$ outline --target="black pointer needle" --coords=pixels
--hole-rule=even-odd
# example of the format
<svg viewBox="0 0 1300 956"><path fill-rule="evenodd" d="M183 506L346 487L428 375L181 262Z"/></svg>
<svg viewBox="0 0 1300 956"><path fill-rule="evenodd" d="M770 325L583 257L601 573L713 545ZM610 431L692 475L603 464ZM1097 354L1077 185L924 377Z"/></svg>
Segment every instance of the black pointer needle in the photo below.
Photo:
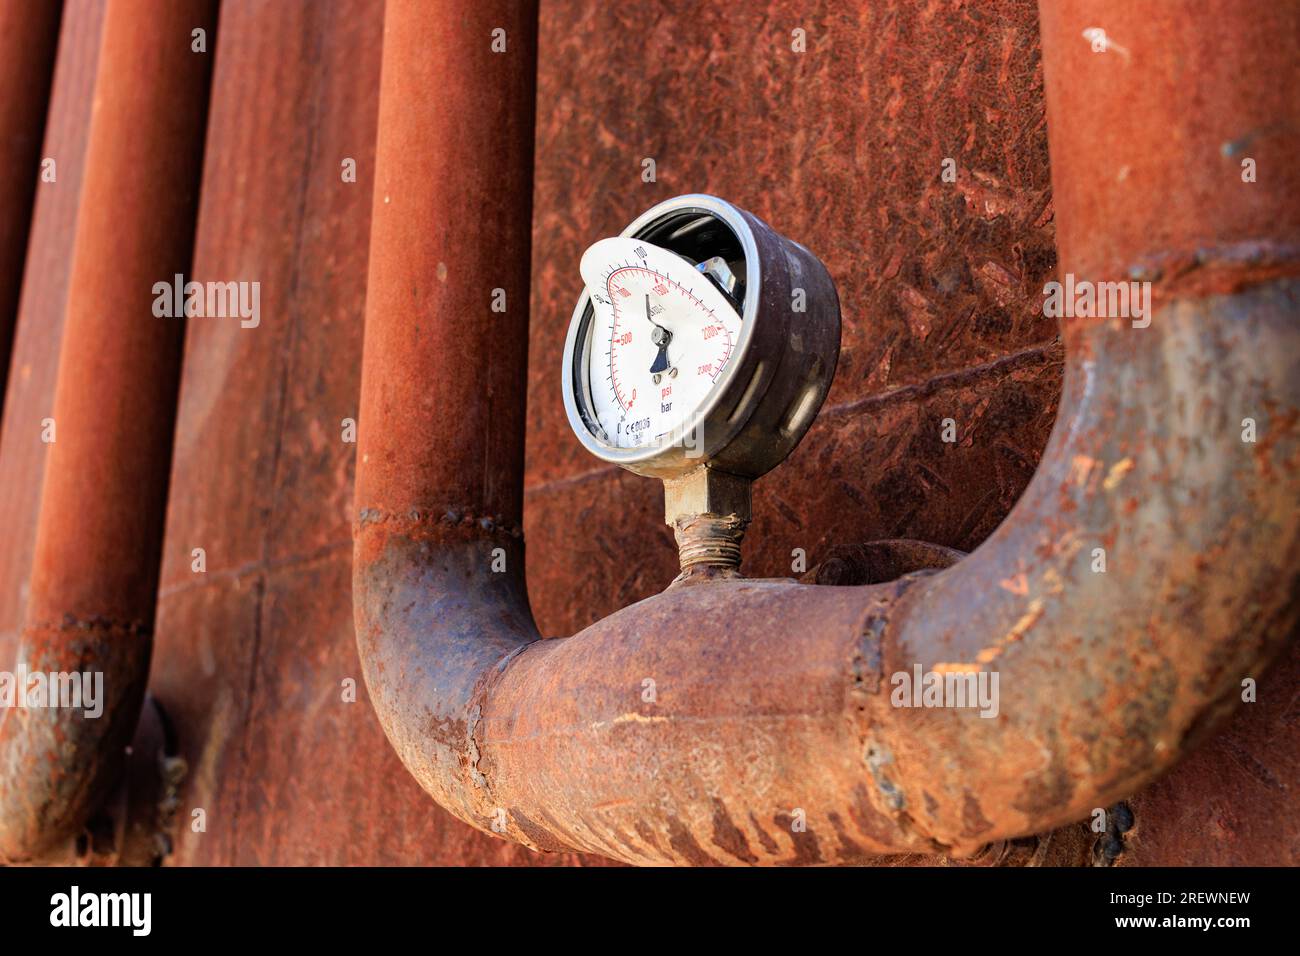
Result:
<svg viewBox="0 0 1300 956"><path fill-rule="evenodd" d="M654 322L651 316L648 293L645 298L647 320L654 326L651 336L652 343L658 346L659 351L650 369L651 374L661 373L669 368L667 349L672 337L671 332Z"/></svg>

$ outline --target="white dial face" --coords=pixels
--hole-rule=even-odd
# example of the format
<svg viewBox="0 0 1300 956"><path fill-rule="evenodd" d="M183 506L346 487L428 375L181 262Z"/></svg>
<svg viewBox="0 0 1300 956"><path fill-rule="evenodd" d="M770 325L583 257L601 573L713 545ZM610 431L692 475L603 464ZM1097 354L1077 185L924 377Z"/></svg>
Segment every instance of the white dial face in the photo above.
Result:
<svg viewBox="0 0 1300 956"><path fill-rule="evenodd" d="M598 240L582 257L580 270L593 305L594 317L586 362L593 411L607 442L619 448L651 447L660 444L698 410L719 379L739 341L742 317L708 278L676 254L638 239L620 237Z"/></svg>

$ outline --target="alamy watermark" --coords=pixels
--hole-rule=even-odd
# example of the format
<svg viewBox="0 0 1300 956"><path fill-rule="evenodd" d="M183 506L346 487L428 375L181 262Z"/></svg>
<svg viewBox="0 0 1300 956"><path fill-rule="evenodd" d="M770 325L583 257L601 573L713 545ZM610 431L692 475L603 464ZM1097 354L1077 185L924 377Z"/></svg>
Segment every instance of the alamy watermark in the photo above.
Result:
<svg viewBox="0 0 1300 956"><path fill-rule="evenodd" d="M152 313L158 318L239 317L241 328L256 328L260 323L260 281L185 282L182 274L175 274L172 282L160 281L153 285L152 290L155 296Z"/></svg>
<svg viewBox="0 0 1300 956"><path fill-rule="evenodd" d="M1045 297L1043 312L1047 318L1131 318L1133 328L1147 328L1151 323L1151 283L1147 281L1107 282L1094 283L1088 280L1076 280L1072 273L1066 273L1064 282L1050 281L1042 289Z"/></svg>
<svg viewBox="0 0 1300 956"><path fill-rule="evenodd" d="M104 707L103 671L85 672L30 672L21 664L17 672L0 671L0 708L27 709L82 709L86 718L95 719L102 715Z"/></svg>
<svg viewBox="0 0 1300 956"><path fill-rule="evenodd" d="M149 936L151 932L151 892L81 892L79 885L73 885L67 893L55 893L50 900L51 910L49 920L51 926L62 928L91 927L118 927L130 929L135 937Z"/></svg>
<svg viewBox="0 0 1300 956"><path fill-rule="evenodd" d="M919 663L914 665L912 671L896 671L891 677L892 692L890 698L892 706L902 708L963 708L978 709L982 718L996 718L999 712L999 673L995 671L964 669L949 666L937 671L925 671Z"/></svg>

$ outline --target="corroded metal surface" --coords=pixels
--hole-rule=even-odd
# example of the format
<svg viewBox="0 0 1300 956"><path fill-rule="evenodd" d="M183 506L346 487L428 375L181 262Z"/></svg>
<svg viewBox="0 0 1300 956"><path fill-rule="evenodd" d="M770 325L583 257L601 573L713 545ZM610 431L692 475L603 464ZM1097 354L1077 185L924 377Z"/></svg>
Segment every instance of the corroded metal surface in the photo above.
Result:
<svg viewBox="0 0 1300 956"><path fill-rule="evenodd" d="M172 708L193 773L185 782L186 805L209 810L206 835L179 826L176 862L533 862L540 858L449 821L402 772L368 712L364 688L352 710L336 702L339 680L357 676L346 583L352 447L335 442L337 420L356 413L356 382L364 263L377 78L377 10L281 3L272 10L228 1L217 79L197 263L211 277L261 276L266 294L293 281L300 296L318 295L328 322L294 321L268 305L261 329L244 332L204 322L190 329L154 682ZM975 441L955 449L920 439L930 416L954 410L947 383L836 411L836 435L818 439L817 456L787 462L759 517L766 529L750 543L747 563L789 573L788 530L817 534L808 551L815 562L818 543L866 537L886 517L894 528L971 546L991 530L1024 485L1050 423L1060 365L1059 354L1032 366L1020 359L961 378L959 406L976 413ZM618 475L571 485L575 507L591 516L607 514L638 547L638 561L610 563L606 527L581 539L547 517L547 499L529 500L531 533L544 557L531 589L541 606L592 619L662 587L677 572L671 532L663 523L661 491L651 483ZM897 47L859 23L833 17L836 41L817 77L790 78L761 101L735 104L731 115L757 129L772 106L885 56L904 74ZM1014 29L1013 83L1033 92L1036 32L1031 5L1005 10L997 38L979 39L981 55L1000 57L1001 38ZM358 158L358 183L304 193L305 220L293 217L304 171L347 155ZM574 95L638 103L653 93L609 75L609 66L575 76ZM570 178L573 152L540 145L537 160L541 181ZM968 107L983 115L1007 100L975 70ZM547 4L542 29L555 39L583 14L573 6ZM1045 158L1040 141L1036 158L1005 154L1037 179L1027 206L1044 200ZM810 182L824 175L835 154L824 150L788 157ZM927 37L935 54L942 25L924 25L902 5L896 32ZM572 439L535 418L528 437L566 450ZM542 64L543 78L571 77L573 63L554 54ZM606 151L593 175L612 189L618 151ZM209 575L201 580L190 571L190 548L208 546ZM995 236L1018 237L1020 215L986 221ZM310 696L306 704L254 690L283 684ZM998 489L971 502L961 489L991 476ZM877 496L862 476L897 474L890 493ZM904 92L926 75L923 62L906 61ZM541 351L530 364L550 382L556 358ZM852 201L863 207L891 196L879 183ZM816 519L820 510L844 516L843 538ZM537 230L537 241L562 256L553 225ZM264 580L263 539L283 570ZM748 35L737 28L727 57L738 63ZM685 8L664 14L682 30L695 15ZM1001 341L976 340L980 356L997 357ZM298 233L319 237L306 253L292 253ZM553 387L532 404L541 417L556 398ZM282 393L296 411L283 422L274 409ZM290 453L276 480L269 470L279 448ZM1032 243L1050 251L1050 218ZM1042 103L1020 91L1012 94L1041 116ZM543 314L532 326L534 347L549 325ZM693 57L693 46L662 50L666 57ZM918 100L908 122L930 123ZM565 278L561 295L566 315L574 292ZM846 255L840 265L855 271L870 265ZM922 160L900 151L898 161L921 170ZM827 503L815 507L799 496L812 490ZM586 201L564 208L581 223ZM915 448L890 436L914 435L926 458ZM347 188L365 193L359 216ZM328 86L321 71L350 78ZM782 476L797 466L801 478L786 485ZM655 136L679 135L657 120ZM601 43L623 44L626 34L609 34ZM945 212L964 220L966 205ZM614 210L611 222L637 209ZM830 468L834 481L813 480Z"/></svg>
<svg viewBox="0 0 1300 956"><path fill-rule="evenodd" d="M567 322L578 292L577 265L584 248L660 200L686 192L711 192L750 210L819 256L834 277L843 310L843 352L827 403L802 444L780 469L756 483L744 567L755 576L791 575L793 550L802 549L810 568L834 545L905 535L971 551L996 527L1029 481L1053 421L1062 369L1054 322L1042 316L1040 291L1056 263L1036 8L1032 0L955 4L892 0L852 3L769 0L739 4L658 3L647 9L569 0L550 0L541 8L525 525L531 598L544 633L569 633L665 586L677 571L672 536L653 515L657 486L630 480L586 455L569 433L556 382ZM944 418L957 421L959 441L939 440ZM656 182L641 181L645 158L656 160ZM944 159L954 160L955 181L944 181ZM805 52L795 52L796 31L803 30Z"/></svg>
<svg viewBox="0 0 1300 956"><path fill-rule="evenodd" d="M678 570L672 536L659 519L659 488L575 455L558 410L553 377L573 292L571 275L586 241L618 226L639 198L703 188L746 202L826 258L844 297L846 355L827 409L788 463L755 486L755 518L747 537L744 569L755 576L790 576L796 548L813 567L835 546L896 534L973 550L994 530L1030 481L1054 418L1063 362L1038 296L1056 261L1035 4L872 3L857 9L775 2L722 12L661 8L646 49L636 25L606 32L602 16L578 0L547 3L542 12L526 514L529 596L544 634L568 634L662 588ZM1291 825L1300 779L1300 744L1290 692L1276 669L1261 677L1261 704L1242 708L1215 743L1160 782L1159 828L1136 799L1137 832L1123 860L1159 862L1300 861L1300 839ZM1237 175L1244 153L1208 137L1192 152L1121 102L1131 91L1100 99L1097 76L1071 109L1110 116L1070 163L1097 158L1115 182L1135 153L1144 170L1144 188L1113 194L1115 216L1141 215L1170 182L1223 182L1221 201L1275 205L1283 218L1295 216L1295 203L1248 192ZM1296 174L1272 120L1258 119L1263 100L1289 95L1281 78L1249 104L1221 104L1206 117L1230 145L1254 129L1264 134L1269 180ZM1092 57L1083 29L1104 25L1132 52L1130 24L1138 9L1095 9L1060 35L1075 64L1119 71L1118 53ZM1218 5L1215 26L1197 38L1203 56L1248 60L1265 20L1226 31L1224 16L1238 8ZM958 159L960 203L951 203L935 171L948 154ZM641 184L627 157L660 156L658 184ZM1166 4L1154 29L1186 34L1185 7ZM813 56L786 61L790 29L806 26ZM655 82L627 83L618 73L627 61L651 72ZM960 424L958 443L943 444L938 431L946 416ZM1190 103L1203 94L1175 85L1172 94ZM800 190L824 190L824 201L804 204ZM678 94L667 106L651 106L659 89ZM1290 674L1300 662L1300 646L1285 650ZM1177 211L1185 225L1198 214L1190 204ZM1107 227L1096 215L1093 235Z"/></svg>
<svg viewBox="0 0 1300 956"><path fill-rule="evenodd" d="M231 318L191 322L187 334L151 690L170 714L189 773L182 783L172 865L311 864L408 860L432 837L403 808L402 788L378 751L375 723L343 699L343 680L360 677L347 647L347 538L353 445L343 442L342 420L355 417L382 11L374 1L263 3L229 0L222 4L194 267L198 279L260 281L260 323L247 329ZM355 162L355 183L343 179L346 159ZM204 570L194 570L195 548L204 549ZM203 827L194 827L193 810L203 810ZM393 831L376 823L390 812Z"/></svg>
<svg viewBox="0 0 1300 956"><path fill-rule="evenodd" d="M884 852L974 853L987 843L1039 832L1085 817L1167 771L1230 707L1242 677L1259 671L1295 625L1300 522L1293 506L1300 488L1300 283L1267 279L1234 259L1236 295L1199 298L1186 283L1162 290L1152 325L1135 331L1127 319L1068 322L1066 388L1057 427L1034 479L1009 518L975 554L945 571L867 587L826 588L773 581L727 581L668 591L622 610L566 640L538 641L523 581L514 501L492 449L512 392L490 408L420 401L428 386L465 367L458 347L443 348L453 328L472 341L485 333L465 321L456 296L407 297L419 263L446 255L445 239L414 227L457 190L440 178L418 186L411 155L459 153L397 107L428 68L400 46L387 51L380 140L367 324L354 580L359 648L376 709L405 765L440 803L465 820L541 849L577 848L629 862L716 863L858 862ZM1003 693L996 720L959 708L893 707L889 676L913 669L999 674ZM509 69L476 71L453 84L464 101L522 113L528 102ZM460 237L469 288L487 281L483 249L512 256L527 240L472 232ZM488 204L526 208L514 165L498 154ZM1207 68L1196 81L1248 96L1259 75L1226 76ZM1236 406L1252 409L1270 439L1257 445L1241 441ZM1094 129L1057 123L1053 149L1066 150ZM1158 118L1176 131L1195 127L1197 116L1186 111ZM1106 188L1092 168L1061 173L1090 188ZM416 199L388 207L389 176ZM1111 553L1111 574L1093 571L1094 545ZM462 178L475 199L484 192L481 166ZM1296 70L1293 49L1273 49L1281 71ZM1123 99L1125 83L1111 80L1106 95ZM1272 237L1272 222L1254 223L1257 238ZM416 310L414 323L398 313L397 300Z"/></svg>
<svg viewBox="0 0 1300 956"><path fill-rule="evenodd" d="M972 551L997 527L1029 482L1052 424L1062 368L1062 351L1056 346L1039 354L944 377L922 388L900 390L823 412L803 443L779 470L754 484L754 519L747 531L743 567L750 577L795 576L827 558L833 547L881 537L906 536ZM527 488L524 519L527 541L529 591L540 626L545 634L569 633L662 589L679 570L671 529L663 524L663 491L657 484L613 468ZM960 422L953 444L942 441L943 419Z"/></svg>
<svg viewBox="0 0 1300 956"><path fill-rule="evenodd" d="M1297 284L1254 287L1237 297L1173 303L1144 331L1116 321L1075 332L1060 422L1032 484L1007 521L983 547L950 570L918 584L890 619L882 668L889 674L911 660L981 665L1001 672L1003 714L997 726L962 721L951 711L924 711L902 751L895 753L897 781L917 780L906 800L917 827L944 830L960 842L974 839L1010 818L1052 824L1129 795L1189 751L1239 697L1241 679L1258 673L1295 624L1297 557L1297 366L1300 361ZM1242 442L1236 402L1257 410L1274 440L1266 449ZM946 766L952 774L945 786L931 779L929 767ZM1098 546L1107 554L1107 573L1093 571ZM998 768L981 782L981 759Z"/></svg>
<svg viewBox="0 0 1300 956"><path fill-rule="evenodd" d="M144 0L114 0L105 17L75 244L50 443L28 598L17 658L30 671L102 674L104 715L96 720L68 708L6 709L0 717L0 860L27 859L75 833L113 784L135 725L147 677L183 326L180 318L160 319L153 313L154 283L187 270L193 233L211 59L190 54L190 30L215 28L215 1L191 0L159 9Z"/></svg>
<svg viewBox="0 0 1300 956"><path fill-rule="evenodd" d="M849 586L885 583L919 571L944 569L955 564L964 556L962 552L925 542L903 539L893 539L858 545L846 545L831 549L824 561L800 577L803 583L833 586Z"/></svg>
<svg viewBox="0 0 1300 956"><path fill-rule="evenodd" d="M368 687L387 735L423 787L438 787L430 759L450 771L463 758L467 715L459 706L488 667L519 643L516 633L468 633L433 666L406 667L379 647L407 643L416 632L391 633L366 615L367 593L383 592L405 605L399 593L412 587L401 561L383 553L392 528L399 546L421 530L499 537L515 570L484 581L487 594L479 595L476 576L456 575L465 587L445 590L446 600L496 615L497 595L504 594L500 616L529 625L518 528L522 507L523 434L536 28L536 5L508 0L440 3L436 17L414 0L387 5L367 299L357 478L357 539L353 573L359 647ZM448 778L438 801L461 819L480 820ZM496 315L489 310L492 287L505 288L508 309ZM504 28L508 52L494 54L489 46L493 28ZM409 694L434 708L421 715L397 702ZM424 747L428 728L443 737L434 755ZM431 102L429 113L412 114L411 102ZM466 205L482 212L466 220L457 214ZM419 392L419 414L407 404ZM392 578L375 567L386 561Z"/></svg>
<svg viewBox="0 0 1300 956"><path fill-rule="evenodd" d="M845 300L845 357L827 408L793 458L758 484L743 568L752 576L797 577L792 550L802 548L810 568L851 542L901 535L973 550L995 529L1029 481L1052 425L1064 362L1038 294L1056 262L1036 13L1031 0L949 6L901 0L861 5L770 2L720 9L666 2L646 17L582 0L547 0L541 12L526 508L529 594L545 634L569 634L664 588L678 568L658 484L583 459L564 422L555 373L581 249L659 198L699 188L737 199L826 257ZM360 686L356 704L339 699L343 679L358 678L349 594L352 448L338 439L340 419L356 415L378 80L380 3L225 2L197 257L204 278L263 280L263 325L247 332L204 320L190 325L152 685L172 711L188 766L173 827L177 863L599 863L595 855L537 854L462 826L432 804L391 753ZM46 447L39 442L39 420L50 413L101 4L68 0L44 154L59 157L59 184L39 186L0 456L0 646L12 661L29 569ZM1285 660L1259 675L1259 704L1246 706L1166 777L1129 798L1135 820L1116 863L1300 863L1294 794L1300 791L1300 743L1293 697L1300 647L1292 643ZM1219 129L1182 152L1163 140L1141 147L1144 183L1107 215L1131 217L1163 161L1205 185L1246 155L1213 154ZM995 843L969 863L1089 863L1100 838L1075 826L1041 839ZM1270 122L1221 104L1214 123L1252 116L1269 180L1290 176ZM1224 28L1229 7L1217 4L1216 56L1249 57L1249 27ZM1081 45L1070 68L1118 68L1111 54L1087 60L1086 23L1062 26L1061 43ZM1075 110L1109 110L1116 123L1134 124L1092 79ZM1138 53L1123 10L1099 9L1118 41ZM1133 138L1094 145L1104 170ZM788 55L792 28L807 28L809 54ZM878 861L903 866L937 861L934 855L903 854ZM642 156L658 157L658 183L640 182ZM194 546L208 548L207 576L190 571ZM339 182L341 158L357 158L357 183ZM1247 192L1287 221L1296 207ZM943 157L957 158L957 183L939 179ZM1266 99L1285 91L1283 75L1254 91ZM957 443L939 440L944 417L959 423ZM193 808L207 810L207 833L191 829ZM706 783L715 768L704 751L697 772ZM1173 10L1161 29L1183 31Z"/></svg>
<svg viewBox="0 0 1300 956"><path fill-rule="evenodd" d="M527 349L534 84L536 67L536 4L528 2L441 2L432 11L416 0L398 0L386 8L382 80L366 313L404 319L367 325L362 390L362 427L358 459L382 465L358 474L358 502L385 514L417 508L458 509L482 519L508 514L516 524L523 504L517 477L522 469L523 390ZM504 290L506 311L491 311L494 288ZM446 449L451 453L422 459L410 453L414 449ZM493 30L503 30L505 52L493 52ZM408 414L406 402L418 392L422 411ZM383 426L364 428L367 417Z"/></svg>
<svg viewBox="0 0 1300 956"><path fill-rule="evenodd" d="M1140 7L1118 2L1082 3L1041 3L1053 167L1062 262L1081 277L1151 278L1157 297L1228 292L1279 274L1293 273L1300 240L1300 173L1292 159L1300 145L1296 90L1300 83L1295 44L1300 32L1300 8L1293 4L1171 2ZM1300 643L1293 639L1271 671L1249 673L1258 683L1256 702L1242 706L1219 734L1205 741L1177 769L1130 801L1137 822L1117 863L1147 865L1300 864L1295 793L1300 782L1300 735L1295 733L1294 678L1300 665ZM1237 426L1256 413L1225 392L1217 400L1213 427ZM1248 581L1216 547L1200 557L1244 583ZM1147 493L1178 494L1178 483L1168 476ZM1095 28L1106 32L1105 52L1094 52ZM1248 160L1255 166L1254 183L1243 176Z"/></svg>
<svg viewBox="0 0 1300 956"><path fill-rule="evenodd" d="M1300 679L1300 641L1294 640L1270 669L1257 676L1257 702L1242 706L1218 734L1193 751L1173 773L1139 793L1130 802L1137 823L1125 839L1124 851L1116 865L1175 866L1197 865L1216 866L1300 865L1300 816L1296 812L1296 781L1300 779L1300 705L1295 690Z"/></svg>
<svg viewBox="0 0 1300 956"><path fill-rule="evenodd" d="M1295 121L1300 65L1293 54L1300 31L1300 4L1225 0L1171 0L1157 4L1132 4L1117 0L1054 0L1041 4L1047 102L1050 117L1052 171L1061 261L1081 277L1159 277L1167 289L1177 282L1196 291L1226 291L1241 281L1291 271L1300 233L1300 172L1294 159L1298 137ZM1243 178L1243 162L1254 160L1255 182ZM1220 261L1233 248L1242 261ZM1104 30L1104 44L1089 39Z"/></svg>
<svg viewBox="0 0 1300 956"><path fill-rule="evenodd" d="M1033 484L1006 525L978 552L944 573L880 587L829 589L771 582L720 583L673 591L634 605L568 640L536 643L518 574L491 572L493 549L517 567L519 544L474 522L423 514L361 515L357 552L358 638L376 706L406 764L447 808L484 828L508 820L510 837L544 849L577 848L632 862L856 862L879 852L974 852L981 844L1060 826L1128 794L1171 766L1230 704L1242 677L1257 672L1295 622L1294 590L1300 535L1295 512L1300 288L1289 282L1199 304L1176 302L1142 336L1102 323L1078 334L1071 346L1087 358L1073 374L1060 427ZM887 679L915 666L998 671L1002 720L984 721L967 711L898 709L890 706ZM1265 451L1243 445L1233 422L1205 434L1200 403L1227 394L1266 409L1275 439ZM1111 574L1095 574L1088 566L1094 542L1112 553ZM1137 495L1167 474L1180 476L1164 495ZM1203 555L1217 553L1241 573L1225 577ZM1170 415L1169 391L1186 394L1188 412ZM795 808L808 808L808 831L790 831ZM648 679L659 690L651 703L642 696ZM1199 377L1213 355L1214 374Z"/></svg>
<svg viewBox="0 0 1300 956"><path fill-rule="evenodd" d="M852 5L776 0L732 6L668 3L646 10L573 1L544 4L541 17L532 348L549 359L530 366L530 405L540 433L529 449L530 483L562 478L592 467L582 450L557 426L554 374L574 300L577 259L594 238L613 234L657 200L694 191L726 197L817 253L835 279L845 318L843 350L828 408L994 360L1054 338L1057 329L1039 310L1038 291L1055 262L1036 10L1032 1L947 7L898 1ZM656 182L642 182L644 158L656 159ZM944 158L956 161L956 182L942 181ZM806 53L792 51L796 28L806 32Z"/></svg>

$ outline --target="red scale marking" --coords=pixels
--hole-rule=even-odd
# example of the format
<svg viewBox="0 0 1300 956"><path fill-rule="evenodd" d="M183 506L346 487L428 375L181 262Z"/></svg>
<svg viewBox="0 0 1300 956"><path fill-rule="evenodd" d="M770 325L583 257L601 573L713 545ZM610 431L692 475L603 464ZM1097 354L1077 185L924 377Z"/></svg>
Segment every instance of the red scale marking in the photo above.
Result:
<svg viewBox="0 0 1300 956"><path fill-rule="evenodd" d="M612 284L616 276L626 272L637 272L652 276L676 289L698 307L704 310L704 303L679 283L651 269L641 266L622 266L611 271L606 278L606 290L614 315L614 322L611 328L610 344L611 364L611 377L616 399L625 412L629 411L634 400L625 402L620 384L617 379L617 368L614 358L619 319L619 310L618 299L611 292L617 291L629 298L631 294L624 288L613 290ZM724 322L722 329L726 342L726 350L710 380L715 382L728 362L733 349L733 344L730 333ZM715 311L708 309L707 314L712 318L716 319Z"/></svg>

